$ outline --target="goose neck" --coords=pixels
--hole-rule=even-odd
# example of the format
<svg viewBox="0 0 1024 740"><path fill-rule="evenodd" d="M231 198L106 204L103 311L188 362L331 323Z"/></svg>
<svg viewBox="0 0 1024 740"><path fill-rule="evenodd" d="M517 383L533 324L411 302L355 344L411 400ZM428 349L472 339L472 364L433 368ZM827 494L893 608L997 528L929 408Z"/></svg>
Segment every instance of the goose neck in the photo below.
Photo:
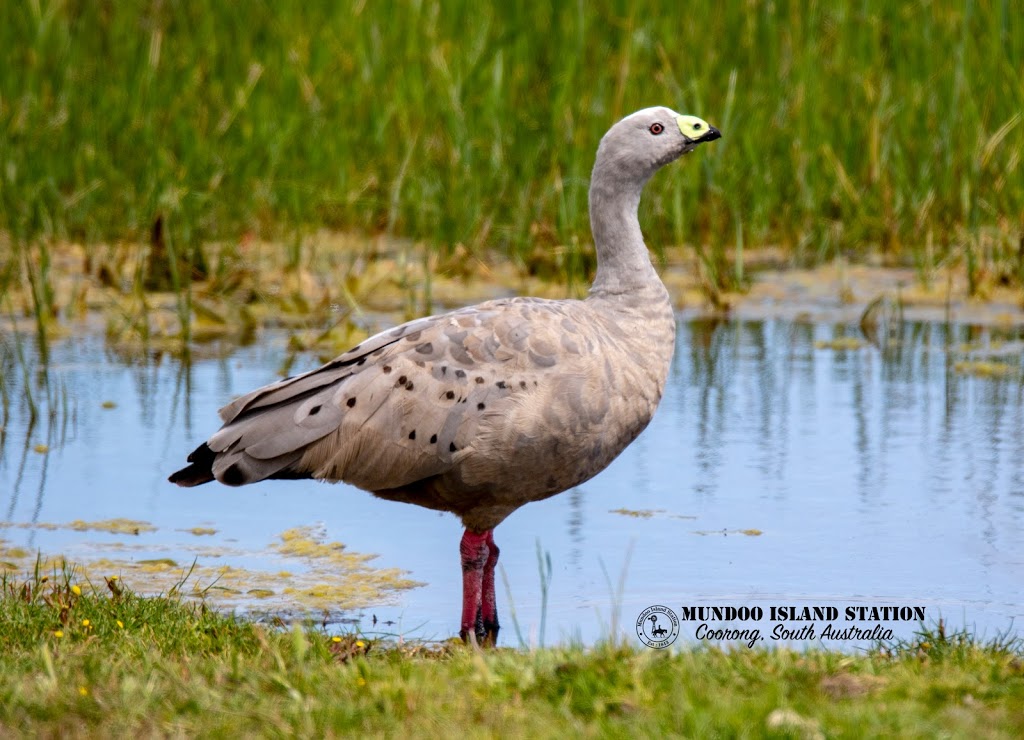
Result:
<svg viewBox="0 0 1024 740"><path fill-rule="evenodd" d="M660 281L650 259L638 221L638 208L644 182L617 181L610 183L601 176L600 168L596 166L590 192L590 218L597 259L597 272L591 294L609 294L629 292L639 287Z"/></svg>

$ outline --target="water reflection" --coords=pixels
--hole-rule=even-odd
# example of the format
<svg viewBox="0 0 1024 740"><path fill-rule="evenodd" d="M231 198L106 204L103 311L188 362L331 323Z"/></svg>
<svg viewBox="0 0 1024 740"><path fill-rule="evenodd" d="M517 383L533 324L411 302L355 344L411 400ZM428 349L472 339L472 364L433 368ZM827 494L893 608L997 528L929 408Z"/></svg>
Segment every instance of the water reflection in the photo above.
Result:
<svg viewBox="0 0 1024 740"><path fill-rule="evenodd" d="M932 616L994 632L1024 614L1024 419L1019 331L905 322L888 336L883 350L857 344L858 327L786 321L733 321L698 319L681 323L666 399L649 429L605 474L573 491L518 511L497 533L511 593L525 635L541 621L535 545L538 539L555 564L548 614L549 634L597 639L618 609L625 625L650 604L923 604ZM29 339L7 334L0 342L2 425L0 432L0 506L8 523L33 525L124 517L151 522L158 532L125 545L125 537L36 527L0 529L8 544L86 559L117 549L127 559L171 553L187 562L195 546L182 532L201 524L215 526L231 551L204 551L203 557L263 568L265 549L283 529L317 522L355 551L380 553L381 566L402 568L429 585L369 612L431 638L451 635L460 595L456 551L460 528L455 518L374 499L350 488L305 482L272 482L240 490L209 486L182 492L164 478L216 423L216 409L231 397L272 379L285 350L285 336L266 335L258 346L225 350L189 365L162 356L126 363L93 337L56 341L46 365ZM998 375L957 363L992 355L1001 363ZM633 551L621 597L609 592ZM735 533L758 529L760 537Z"/></svg>

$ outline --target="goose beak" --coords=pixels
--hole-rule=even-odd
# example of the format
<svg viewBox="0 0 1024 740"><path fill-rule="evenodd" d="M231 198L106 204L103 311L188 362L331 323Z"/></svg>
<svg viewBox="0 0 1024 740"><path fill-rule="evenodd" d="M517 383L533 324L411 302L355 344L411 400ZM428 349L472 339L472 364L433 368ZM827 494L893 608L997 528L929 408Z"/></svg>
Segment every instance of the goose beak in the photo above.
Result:
<svg viewBox="0 0 1024 740"><path fill-rule="evenodd" d="M701 143L712 141L722 137L721 131L698 117L687 115L678 115L677 122L679 129L685 140L685 147L688 152Z"/></svg>
<svg viewBox="0 0 1024 740"><path fill-rule="evenodd" d="M716 140L722 138L721 132L716 128L709 125L705 125L700 135L695 136L691 136L685 133L683 135L685 142L684 154L688 154L695 150L698 145L704 143Z"/></svg>
<svg viewBox="0 0 1024 740"><path fill-rule="evenodd" d="M700 143L707 142L722 138L722 134L718 129L710 125L704 135L694 140L695 143Z"/></svg>

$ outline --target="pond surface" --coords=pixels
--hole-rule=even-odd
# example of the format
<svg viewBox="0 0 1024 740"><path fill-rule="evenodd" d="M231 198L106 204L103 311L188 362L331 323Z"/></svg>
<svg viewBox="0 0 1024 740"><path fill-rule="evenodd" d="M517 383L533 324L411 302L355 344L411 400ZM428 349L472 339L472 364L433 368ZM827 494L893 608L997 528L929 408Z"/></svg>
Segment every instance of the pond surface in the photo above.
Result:
<svg viewBox="0 0 1024 740"><path fill-rule="evenodd" d="M720 321L681 320L674 363L664 399L651 426L609 469L582 487L517 511L495 532L507 587L498 579L503 644L519 644L510 603L524 643L546 642L599 640L616 627L636 641L635 622L645 607L761 606L761 624L722 619L680 621L681 640L696 641L698 628L759 628L771 645L770 607L836 607L835 627L874 628L872 615L846 622L846 607L923 607L930 626L941 617L950 628L967 627L988 638L1018 628L1024 616L1024 413L1019 334L937 324L902 324L886 352L858 343L856 326L785 321ZM212 602L256 613L290 613L311 604L286 590L304 577L329 583L336 561L289 562L280 535L295 529L306 543L342 541L349 552L379 555L354 576L368 591L326 599L328 622L345 621L367 632L440 640L457 633L460 604L459 523L454 517L375 498L350 486L277 480L239 489L213 485L180 490L165 479L217 425L216 409L234 396L274 379L285 354L285 335L264 334L258 344L184 366L168 357L145 364L121 362L98 337L65 339L50 345L48 404L32 341L0 336L7 410L0 449L0 560L23 575L39 552L97 566L91 573L117 572L135 589L150 592L160 573L179 580L195 560L202 588L216 569L228 574L207 593ZM67 523L120 518L147 523L138 534L68 528ZM896 637L909 638L917 621L881 621ZM31 388L42 415L31 425L25 388ZM551 564L545 609L540 565L548 556ZM845 649L868 644L839 640L827 645ZM291 373L316 364L308 358L294 364ZM332 603L363 608L330 609Z"/></svg>

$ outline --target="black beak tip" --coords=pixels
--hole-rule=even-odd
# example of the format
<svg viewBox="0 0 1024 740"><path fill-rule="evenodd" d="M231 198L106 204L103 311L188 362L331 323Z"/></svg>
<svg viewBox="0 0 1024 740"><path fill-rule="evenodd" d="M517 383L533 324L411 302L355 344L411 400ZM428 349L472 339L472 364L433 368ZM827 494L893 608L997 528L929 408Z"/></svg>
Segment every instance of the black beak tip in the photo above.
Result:
<svg viewBox="0 0 1024 740"><path fill-rule="evenodd" d="M709 126L708 130L705 134L701 139L703 142L711 141L722 138L721 132L716 128L712 126Z"/></svg>

